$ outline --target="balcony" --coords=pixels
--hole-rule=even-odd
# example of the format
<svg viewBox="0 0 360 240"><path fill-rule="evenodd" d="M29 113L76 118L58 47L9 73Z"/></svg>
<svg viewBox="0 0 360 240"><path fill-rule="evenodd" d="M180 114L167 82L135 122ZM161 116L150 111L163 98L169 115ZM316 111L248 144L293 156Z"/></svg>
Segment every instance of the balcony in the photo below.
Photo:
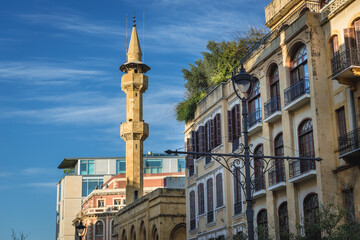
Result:
<svg viewBox="0 0 360 240"><path fill-rule="evenodd" d="M284 161L282 160L275 160L280 162L277 163L279 164L275 164L273 169L269 171L268 175L269 177L269 186L268 190L273 191L283 188L286 186L285 177L285 170Z"/></svg>
<svg viewBox="0 0 360 240"><path fill-rule="evenodd" d="M256 109L250 113L249 112L248 119L248 129L249 135L250 135L261 130L262 128L262 118L261 109L259 108L257 109Z"/></svg>
<svg viewBox="0 0 360 240"><path fill-rule="evenodd" d="M281 105L280 96L279 96L269 99L264 105L264 122L267 122L272 123L276 121L281 118Z"/></svg>
<svg viewBox="0 0 360 240"><path fill-rule="evenodd" d="M284 90L284 109L289 111L293 111L310 101L310 88L309 81L308 77L303 79L295 83L291 86Z"/></svg>
<svg viewBox="0 0 360 240"><path fill-rule="evenodd" d="M289 163L289 182L296 183L303 181L316 176L316 164L314 160L296 160ZM314 155L309 153L309 157L313 157Z"/></svg>
<svg viewBox="0 0 360 240"><path fill-rule="evenodd" d="M232 151L233 153L240 148L240 138L236 139L236 140L232 142Z"/></svg>
<svg viewBox="0 0 360 240"><path fill-rule="evenodd" d="M258 198L266 194L265 185L265 179L264 175L260 175L262 176L259 176L254 179L252 179L252 186L254 190L253 194L253 198Z"/></svg>
<svg viewBox="0 0 360 240"><path fill-rule="evenodd" d="M355 0L331 0L333 1L329 1L325 6L324 5L320 11L321 15L321 21L324 21L325 19L329 19L336 15L338 12L349 4Z"/></svg>
<svg viewBox="0 0 360 240"><path fill-rule="evenodd" d="M360 158L360 143L359 145L360 139L360 128L358 128L352 131L351 131L345 135L338 138L339 152L339 158L343 158L346 162L351 163L356 165L360 165L359 156Z"/></svg>
<svg viewBox="0 0 360 240"><path fill-rule="evenodd" d="M339 82L340 83L349 85L360 76L360 52L357 48L353 47L352 48L348 48L344 51L340 53L335 55L331 60L332 74L332 79L338 80Z"/></svg>

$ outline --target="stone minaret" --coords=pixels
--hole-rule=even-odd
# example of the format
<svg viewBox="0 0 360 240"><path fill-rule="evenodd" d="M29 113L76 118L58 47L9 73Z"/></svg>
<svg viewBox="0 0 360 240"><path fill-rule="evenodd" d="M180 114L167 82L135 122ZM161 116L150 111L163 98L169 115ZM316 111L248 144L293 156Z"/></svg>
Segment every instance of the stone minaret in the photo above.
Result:
<svg viewBox="0 0 360 240"><path fill-rule="evenodd" d="M126 73L122 76L121 83L122 90L126 93L126 122L122 123L120 127L120 136L126 143L126 177L127 181L126 186L126 202L128 205L143 195L143 141L148 137L149 131L149 125L143 121L143 94L146 90L148 86L148 77L143 74L150 70L150 68L142 62L142 54L137 33L135 21L134 22L129 47L127 54L127 62L120 66L120 71Z"/></svg>

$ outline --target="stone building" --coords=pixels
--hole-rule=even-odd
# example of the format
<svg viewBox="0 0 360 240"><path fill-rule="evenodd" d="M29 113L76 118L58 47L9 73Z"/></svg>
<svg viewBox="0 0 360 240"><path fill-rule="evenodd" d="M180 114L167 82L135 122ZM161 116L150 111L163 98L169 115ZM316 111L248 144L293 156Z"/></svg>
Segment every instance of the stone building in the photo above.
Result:
<svg viewBox="0 0 360 240"><path fill-rule="evenodd" d="M307 235L304 227L301 231L295 226L303 226L309 223L308 217L323 203L335 203L346 208L350 218L360 218L360 173L359 169L360 149L359 140L360 108L359 74L360 64L360 0L311 1L299 0L272 0L265 9L265 21L271 32L249 53L244 65L246 71L254 76L253 92L248 102L249 122L249 142L254 155L297 156L319 157L324 159L320 162L308 161L273 161L271 171L261 174L265 162L260 158L253 163L254 199L254 224L257 231L257 238L263 239L268 235L280 239L288 233ZM232 175L211 158L198 156L187 156L187 239L213 239L232 236L246 232L245 201L244 193ZM197 104L194 120L185 125L185 139L187 150L220 153L240 153L243 140L241 134L241 106L234 92L232 83L228 81L217 86ZM235 166L232 171L240 177L239 167Z"/></svg>
<svg viewBox="0 0 360 240"><path fill-rule="evenodd" d="M82 207L82 201L88 197L94 190L102 188L105 184L105 189L115 189L124 193L126 181L125 175L126 169L126 162L125 157L116 157L106 158L102 158L65 158L58 167L59 169L68 170L67 174L63 176L57 185L56 218L56 240L73 240L75 237L75 230L72 224ZM184 177L185 162L184 157L177 155L159 154L150 152L143 156L143 160L145 180L145 184L144 189L145 193L150 192L159 187L165 187L169 186L168 182L172 182L167 177L176 177L180 178ZM125 200L125 196L121 195L123 200Z"/></svg>

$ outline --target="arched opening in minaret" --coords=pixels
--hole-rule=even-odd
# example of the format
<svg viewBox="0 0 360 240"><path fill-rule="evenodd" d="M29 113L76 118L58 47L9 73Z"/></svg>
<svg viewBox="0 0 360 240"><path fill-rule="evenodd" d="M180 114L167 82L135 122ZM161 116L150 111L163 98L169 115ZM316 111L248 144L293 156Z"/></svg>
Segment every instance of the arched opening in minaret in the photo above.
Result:
<svg viewBox="0 0 360 240"><path fill-rule="evenodd" d="M133 194L133 197L134 201L138 199L138 192L136 189Z"/></svg>

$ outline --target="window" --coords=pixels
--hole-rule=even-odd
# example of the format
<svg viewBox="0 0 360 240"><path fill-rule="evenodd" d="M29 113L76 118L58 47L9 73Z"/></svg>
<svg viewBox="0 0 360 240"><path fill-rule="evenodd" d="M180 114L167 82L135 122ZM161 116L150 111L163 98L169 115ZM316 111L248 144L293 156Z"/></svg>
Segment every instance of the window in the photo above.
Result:
<svg viewBox="0 0 360 240"><path fill-rule="evenodd" d="M339 44L338 37L339 36L335 35L331 38L331 44L332 56L335 57L335 56L339 55Z"/></svg>
<svg viewBox="0 0 360 240"><path fill-rule="evenodd" d="M162 173L162 160L160 159L146 159L148 160L144 160L144 173Z"/></svg>
<svg viewBox="0 0 360 240"><path fill-rule="evenodd" d="M272 100L271 105L272 105L271 108L273 109L280 110L280 93L279 80L279 76L278 67L275 65L271 71L270 74L269 78L270 82L270 95Z"/></svg>
<svg viewBox="0 0 360 240"><path fill-rule="evenodd" d="M227 111L228 117L228 140L229 142L233 142L237 140L241 135L241 126L240 109L240 105L238 104L236 104L231 110Z"/></svg>
<svg viewBox="0 0 360 240"><path fill-rule="evenodd" d="M207 222L213 222L214 218L214 214L213 207L214 209L213 202L213 179L211 178L207 180L207 214Z"/></svg>
<svg viewBox="0 0 360 240"><path fill-rule="evenodd" d="M241 177L240 168L238 167L237 166L234 170L234 215L239 214L242 212L242 207L241 190L241 184L240 186Z"/></svg>
<svg viewBox="0 0 360 240"><path fill-rule="evenodd" d="M204 213L204 185L205 184L201 183L198 186L198 209L199 215Z"/></svg>
<svg viewBox="0 0 360 240"><path fill-rule="evenodd" d="M190 230L194 230L196 228L195 217L196 219L195 206L195 191L191 191L189 196L190 200Z"/></svg>
<svg viewBox="0 0 360 240"><path fill-rule="evenodd" d="M278 183L282 181L285 181L285 175L284 160L280 159L276 159L275 161L276 179L276 183ZM277 135L274 141L274 148L275 156L283 156L284 154L283 135L282 133L281 133Z"/></svg>
<svg viewBox="0 0 360 240"><path fill-rule="evenodd" d="M289 240L289 224L288 215L287 202L283 202L279 207L278 211L279 223L279 228L280 240Z"/></svg>
<svg viewBox="0 0 360 240"><path fill-rule="evenodd" d="M178 172L184 172L185 170L185 159L179 159L177 160L178 164Z"/></svg>
<svg viewBox="0 0 360 240"><path fill-rule="evenodd" d="M311 119L307 119L300 124L298 129L299 143L299 152L300 156L305 157L314 157L313 131ZM300 172L303 173L311 169L315 169L315 162L313 161L300 161Z"/></svg>
<svg viewBox="0 0 360 240"><path fill-rule="evenodd" d="M291 59L290 74L291 85L293 85L301 80L306 79L308 79L308 73L307 56L307 52L306 45L302 44L297 50L296 52Z"/></svg>
<svg viewBox="0 0 360 240"><path fill-rule="evenodd" d="M260 210L257 216L257 228L258 240L264 240L268 239L268 225L267 214L267 210L265 209L261 209L263 210Z"/></svg>
<svg viewBox="0 0 360 240"><path fill-rule="evenodd" d="M94 173L94 160L80 160L80 174L83 175L93 175Z"/></svg>
<svg viewBox="0 0 360 240"><path fill-rule="evenodd" d="M105 201L103 200L98 200L98 207L104 207L105 205Z"/></svg>
<svg viewBox="0 0 360 240"><path fill-rule="evenodd" d="M353 188L351 188L343 190L343 195L344 205L346 212L346 220L349 221L356 221L355 215L355 211L354 198Z"/></svg>
<svg viewBox="0 0 360 240"><path fill-rule="evenodd" d="M121 199L114 199L114 205L121 205Z"/></svg>
<svg viewBox="0 0 360 240"><path fill-rule="evenodd" d="M216 207L220 207L223 206L223 183L222 174L220 173L216 175Z"/></svg>
<svg viewBox="0 0 360 240"><path fill-rule="evenodd" d="M95 235L98 236L102 236L103 234L103 229L104 225L103 227L103 222L99 221L97 221L95 225Z"/></svg>
<svg viewBox="0 0 360 240"><path fill-rule="evenodd" d="M249 115L254 112L261 109L261 105L260 90L260 84L258 80L257 79L253 86L253 90L252 95L248 103L249 109Z"/></svg>
<svg viewBox="0 0 360 240"><path fill-rule="evenodd" d="M321 239L321 232L317 230L319 229L314 229L313 226L317 223L319 223L319 210L318 195L315 193L309 193L305 198L303 202L304 212L304 221L305 235L308 237L306 238L312 240Z"/></svg>
<svg viewBox="0 0 360 240"><path fill-rule="evenodd" d="M255 191L259 191L260 190L265 189L265 180L263 171L264 169L264 163L262 158L258 157L257 157L255 158L254 159L254 171ZM254 151L254 155L261 156L263 156L263 145L261 144L257 146Z"/></svg>
<svg viewBox="0 0 360 240"><path fill-rule="evenodd" d="M89 179L83 178L82 183L82 197L86 197L87 196L95 189L101 189L103 184L103 179L99 179L91 178Z"/></svg>
<svg viewBox="0 0 360 240"><path fill-rule="evenodd" d="M346 127L346 123L345 112L344 107L342 107L336 110L336 114L338 129L338 136L345 136L347 134Z"/></svg>
<svg viewBox="0 0 360 240"><path fill-rule="evenodd" d="M126 160L116 160L116 174L121 173L126 173Z"/></svg>

